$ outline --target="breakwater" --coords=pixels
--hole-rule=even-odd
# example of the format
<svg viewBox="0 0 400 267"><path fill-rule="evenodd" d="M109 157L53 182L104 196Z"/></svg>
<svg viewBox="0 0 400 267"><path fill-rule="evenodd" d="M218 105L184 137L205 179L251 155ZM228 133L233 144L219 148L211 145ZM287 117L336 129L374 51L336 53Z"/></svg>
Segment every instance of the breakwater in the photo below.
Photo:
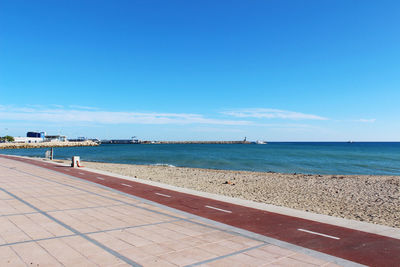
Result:
<svg viewBox="0 0 400 267"><path fill-rule="evenodd" d="M249 144L252 142L246 141L164 141L144 140L124 139L115 139L113 140L101 140L101 144Z"/></svg>
<svg viewBox="0 0 400 267"><path fill-rule="evenodd" d="M250 142L248 141L143 141L140 143L145 144L250 144Z"/></svg>
<svg viewBox="0 0 400 267"><path fill-rule="evenodd" d="M57 147L71 147L92 146L97 146L99 145L95 142L91 141L84 141L80 142L51 142L31 143L0 143L0 149L17 149L36 148Z"/></svg>

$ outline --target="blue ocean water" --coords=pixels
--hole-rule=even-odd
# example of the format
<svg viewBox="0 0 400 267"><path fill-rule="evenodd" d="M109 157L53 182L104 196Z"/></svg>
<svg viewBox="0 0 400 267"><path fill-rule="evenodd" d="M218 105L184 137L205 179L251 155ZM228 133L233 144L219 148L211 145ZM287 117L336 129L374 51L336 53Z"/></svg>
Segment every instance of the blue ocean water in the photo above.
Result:
<svg viewBox="0 0 400 267"><path fill-rule="evenodd" d="M77 147L55 148L55 159L69 159L74 155L80 156L81 160L88 161L131 164L163 164L184 167L188 167L233 170L245 170L250 171L315 174L360 174L383 175L400 175L400 142L359 142L352 143L330 142L271 142L265 145L231 144L142 144L138 145L132 144L121 145L113 144L104 144L97 147ZM43 157L47 148L36 149L0 150L0 153L36 157Z"/></svg>

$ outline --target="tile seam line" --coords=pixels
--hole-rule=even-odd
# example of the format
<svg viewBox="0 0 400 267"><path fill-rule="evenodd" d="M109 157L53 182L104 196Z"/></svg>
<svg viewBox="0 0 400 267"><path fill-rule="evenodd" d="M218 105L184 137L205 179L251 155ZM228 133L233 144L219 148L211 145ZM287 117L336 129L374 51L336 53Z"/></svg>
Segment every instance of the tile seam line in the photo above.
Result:
<svg viewBox="0 0 400 267"><path fill-rule="evenodd" d="M185 267L191 267L209 263L214 261L226 258L232 256L259 248L270 244L263 242L265 243L261 244L255 246L240 250L230 253L212 258L198 262L191 264L183 266Z"/></svg>
<svg viewBox="0 0 400 267"><path fill-rule="evenodd" d="M161 222L146 224L141 225L124 227L108 229L106 230L93 231L89 232L84 232L82 233L86 235L100 233L106 233L108 232L121 230L138 228L143 227L155 225L165 224L168 223L172 223L181 220L171 220L169 221ZM48 237L47 238L43 238L28 240L15 242L9 243L0 244L0 247L9 246L28 243L37 242L48 240L58 239L62 238L75 237L80 235L74 233L74 234L65 235Z"/></svg>
<svg viewBox="0 0 400 267"><path fill-rule="evenodd" d="M91 238L59 220L43 211L26 201L22 199L10 192L2 188L0 188L0 190L8 194L26 205L36 210L43 215L70 231L83 238L95 245L101 248L105 251L109 253L123 261L128 264L139 267L141 265L137 263L122 255L116 251L113 250L99 242Z"/></svg>
<svg viewBox="0 0 400 267"><path fill-rule="evenodd" d="M14 242L10 243L0 244L0 247L9 246L11 246L21 244L37 242L48 240L58 239L61 238L72 237L79 236L76 234L72 234L68 235L56 236L46 238L42 238L38 239L29 240Z"/></svg>
<svg viewBox="0 0 400 267"><path fill-rule="evenodd" d="M226 224L209 219L176 209L142 198L105 186L101 184L73 176L56 170L48 169L47 167L36 165L34 161L28 158L29 162L25 161L21 158L12 159L8 158L10 160L14 160L25 164L32 165L40 169L44 169L50 172L56 173L60 175L76 181L84 182L90 185L98 187L108 191L116 193L142 202L143 203L166 209L189 217L182 220L205 227L222 231L239 236L243 236L257 241L266 242L270 244L293 250L302 253L327 261L339 264L345 266L365 266L365 265L325 253L303 247L273 238L252 232ZM149 209L116 199L75 187L70 185L55 181L13 168L13 170L19 172L48 181L73 188L79 190L102 197L106 199L110 199L122 203L148 211L174 218L180 218L175 216L174 216ZM204 224L193 220L196 219L204 222ZM0 164L1 167L9 168L4 166ZM212 226L207 224L212 224Z"/></svg>
<svg viewBox="0 0 400 267"><path fill-rule="evenodd" d="M45 248L42 244L35 242L37 245L45 251L61 265L64 266L66 265L64 264L57 258L51 253L50 252L49 250Z"/></svg>
<svg viewBox="0 0 400 267"><path fill-rule="evenodd" d="M56 210L50 210L44 211L48 213L59 212L70 211L81 210L92 209L107 208L111 207L122 206L126 204L116 204L114 205L108 205L91 207L77 208L66 209ZM37 211L35 212L16 213L8 214L4 214L0 215L0 217L9 217L14 216L25 215L38 214L39 212Z"/></svg>
<svg viewBox="0 0 400 267"><path fill-rule="evenodd" d="M26 266L28 266L22 258L13 247L10 247L10 248L21 261L21 262L25 263Z"/></svg>

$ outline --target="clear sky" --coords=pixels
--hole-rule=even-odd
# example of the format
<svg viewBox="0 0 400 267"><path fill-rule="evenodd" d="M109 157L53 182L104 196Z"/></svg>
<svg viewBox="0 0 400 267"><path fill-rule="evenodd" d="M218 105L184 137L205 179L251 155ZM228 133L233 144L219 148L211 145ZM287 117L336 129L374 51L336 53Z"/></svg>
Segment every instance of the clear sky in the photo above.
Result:
<svg viewBox="0 0 400 267"><path fill-rule="evenodd" d="M219 1L215 0L187 1L80 0L38 1L0 0L0 135L24 136L27 131L45 131L49 134L64 134L69 137L126 138L133 136L147 140L237 140L246 137L251 140L284 141L400 141L400 1L338 0L267 0Z"/></svg>

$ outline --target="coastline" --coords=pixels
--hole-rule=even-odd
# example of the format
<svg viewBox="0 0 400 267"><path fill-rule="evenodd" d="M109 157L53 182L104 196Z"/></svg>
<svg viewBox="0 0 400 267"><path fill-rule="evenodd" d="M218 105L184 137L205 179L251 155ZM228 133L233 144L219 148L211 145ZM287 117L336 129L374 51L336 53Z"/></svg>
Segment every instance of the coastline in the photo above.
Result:
<svg viewBox="0 0 400 267"><path fill-rule="evenodd" d="M273 173L190 168L148 165L137 165L91 162L82 162L82 165L89 168L101 170L132 177L215 194L269 204L338 217L400 228L400 176L347 175L314 175ZM71 163L66 160L56 160L56 162Z"/></svg>
<svg viewBox="0 0 400 267"><path fill-rule="evenodd" d="M31 143L0 143L0 149L21 149L32 148L61 147L70 147L91 146L98 146L98 144L92 141L72 142L67 141L69 142L51 142Z"/></svg>

